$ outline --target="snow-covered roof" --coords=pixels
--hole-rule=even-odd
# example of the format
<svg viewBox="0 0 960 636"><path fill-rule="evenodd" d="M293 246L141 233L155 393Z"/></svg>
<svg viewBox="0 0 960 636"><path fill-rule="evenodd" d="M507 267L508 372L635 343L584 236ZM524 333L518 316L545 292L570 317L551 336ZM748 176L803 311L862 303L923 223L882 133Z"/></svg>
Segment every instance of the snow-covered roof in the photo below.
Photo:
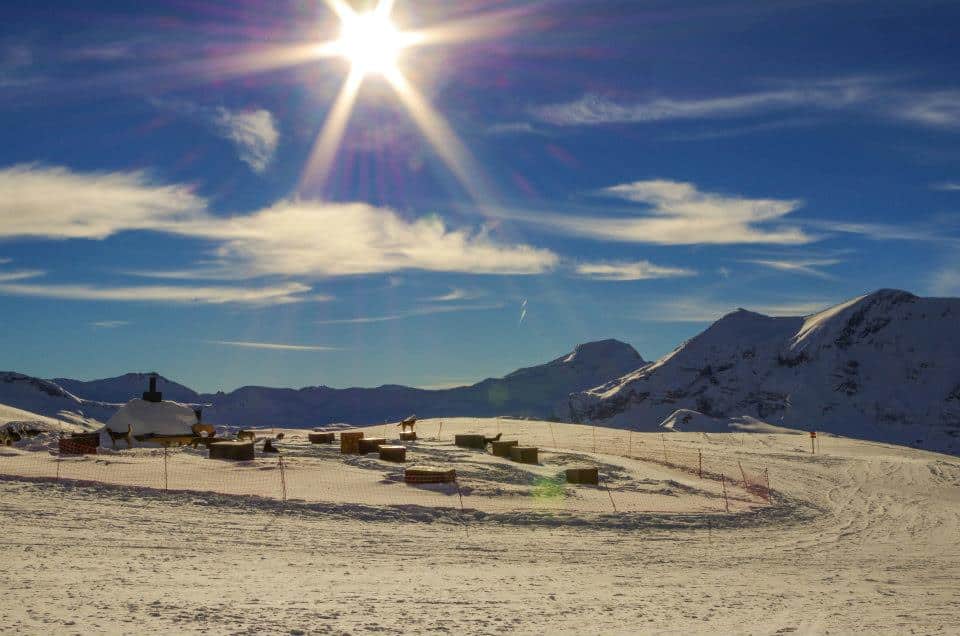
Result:
<svg viewBox="0 0 960 636"><path fill-rule="evenodd" d="M151 402L139 398L128 401L107 423L107 427L114 432L126 433L129 425L134 435L154 434L159 435L174 435L191 433L191 427L199 421L193 407L171 401Z"/></svg>

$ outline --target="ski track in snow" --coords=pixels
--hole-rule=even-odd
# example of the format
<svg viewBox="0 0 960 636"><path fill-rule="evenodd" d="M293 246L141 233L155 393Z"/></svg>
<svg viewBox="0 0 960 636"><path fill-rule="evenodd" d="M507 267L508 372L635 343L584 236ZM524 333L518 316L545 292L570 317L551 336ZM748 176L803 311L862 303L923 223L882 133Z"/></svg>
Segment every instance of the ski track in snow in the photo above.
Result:
<svg viewBox="0 0 960 636"><path fill-rule="evenodd" d="M90 486L0 481L0 517L5 566L0 569L0 622L8 631L28 633L453 633L810 633L957 633L960 629L960 464L955 457L862 441L824 436L820 455L809 456L805 438L792 434L672 434L672 438L769 466L781 514L704 515L694 526L659 524L627 516L625 525L551 525L464 518L452 512L412 520L385 508L375 515L354 514L349 507L315 508L198 493L163 493Z"/></svg>

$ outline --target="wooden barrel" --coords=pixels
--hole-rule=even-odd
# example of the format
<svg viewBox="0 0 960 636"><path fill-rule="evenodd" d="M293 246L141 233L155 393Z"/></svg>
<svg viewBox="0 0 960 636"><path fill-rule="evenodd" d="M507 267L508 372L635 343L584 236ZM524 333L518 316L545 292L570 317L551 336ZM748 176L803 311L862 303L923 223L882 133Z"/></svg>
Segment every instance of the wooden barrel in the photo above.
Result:
<svg viewBox="0 0 960 636"><path fill-rule="evenodd" d="M599 485L599 475L597 467L579 467L565 470L566 478L567 482L573 484L582 484Z"/></svg>
<svg viewBox="0 0 960 636"><path fill-rule="evenodd" d="M398 445L381 445L379 448L379 456L381 460L396 462L405 462L406 456L406 447Z"/></svg>
<svg viewBox="0 0 960 636"><path fill-rule="evenodd" d="M253 441L238 441L226 441L216 442L209 445L209 459L215 459L241 461L246 461L253 460L255 456Z"/></svg>
<svg viewBox="0 0 960 636"><path fill-rule="evenodd" d="M456 481L456 471L453 469L449 469L431 466L426 466L421 465L408 467L404 470L404 478L406 483L444 483Z"/></svg>
<svg viewBox="0 0 960 636"><path fill-rule="evenodd" d="M380 446L386 444L387 440L384 438L363 438L358 441L358 452L361 454L366 454L372 452L376 452Z"/></svg>
<svg viewBox="0 0 960 636"><path fill-rule="evenodd" d="M513 447L518 446L519 442L515 440L508 441L497 441L491 442L492 453L496 456L507 458L510 457L510 448Z"/></svg>
<svg viewBox="0 0 960 636"><path fill-rule="evenodd" d="M528 447L512 446L509 451L511 459L516 462L528 464L538 464L538 447Z"/></svg>
<svg viewBox="0 0 960 636"><path fill-rule="evenodd" d="M404 431L399 434L400 441L413 441L417 440L417 435L415 431Z"/></svg>
<svg viewBox="0 0 960 636"><path fill-rule="evenodd" d="M311 444L331 443L335 441L335 433L331 432L311 432L307 434Z"/></svg>
<svg viewBox="0 0 960 636"><path fill-rule="evenodd" d="M363 439L364 435L363 431L345 431L340 434L341 444L341 454L359 454L359 440Z"/></svg>
<svg viewBox="0 0 960 636"><path fill-rule="evenodd" d="M486 439L484 435L480 434L455 434L455 445L460 447L480 449L485 449L486 445Z"/></svg>

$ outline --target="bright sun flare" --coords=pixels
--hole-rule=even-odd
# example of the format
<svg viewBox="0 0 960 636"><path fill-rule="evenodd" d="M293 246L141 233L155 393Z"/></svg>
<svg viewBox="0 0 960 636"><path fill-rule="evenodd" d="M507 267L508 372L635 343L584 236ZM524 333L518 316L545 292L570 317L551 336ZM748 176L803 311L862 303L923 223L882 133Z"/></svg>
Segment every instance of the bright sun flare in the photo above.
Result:
<svg viewBox="0 0 960 636"><path fill-rule="evenodd" d="M301 177L301 188L315 189L323 185L331 170L361 85L367 76L375 74L383 78L406 108L417 126L474 200L484 201L489 198L479 176L480 171L467 150L441 115L435 111L399 68L398 59L403 49L431 43L455 41L471 33L461 25L456 28L435 28L425 31L402 31L396 28L390 18L395 0L379 0L373 10L363 13L354 12L347 0L324 0L341 22L339 39L315 46L313 54L322 57L343 57L351 63L351 69L331 107Z"/></svg>
<svg viewBox="0 0 960 636"><path fill-rule="evenodd" d="M391 22L388 16L375 12L349 16L343 20L341 33L338 45L342 56L349 60L355 70L363 74L377 73L386 74L394 70L401 50L405 45L402 35Z"/></svg>

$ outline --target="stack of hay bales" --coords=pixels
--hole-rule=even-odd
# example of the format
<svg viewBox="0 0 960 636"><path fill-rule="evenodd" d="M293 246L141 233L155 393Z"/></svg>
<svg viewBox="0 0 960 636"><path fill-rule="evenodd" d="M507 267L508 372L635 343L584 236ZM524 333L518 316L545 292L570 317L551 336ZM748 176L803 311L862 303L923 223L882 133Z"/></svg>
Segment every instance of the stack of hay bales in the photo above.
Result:
<svg viewBox="0 0 960 636"><path fill-rule="evenodd" d="M597 467L580 467L574 468L566 469L565 473L567 482L573 484L578 484L599 485L599 475Z"/></svg>
<svg viewBox="0 0 960 636"><path fill-rule="evenodd" d="M222 441L209 444L209 459L217 459L239 461L249 461L255 459L254 445L253 441L243 440L238 440L234 441Z"/></svg>
<svg viewBox="0 0 960 636"><path fill-rule="evenodd" d="M365 454L378 451L381 446L386 444L387 440L384 438L362 438L358 440L358 452L361 454Z"/></svg>
<svg viewBox="0 0 960 636"><path fill-rule="evenodd" d="M487 442L485 436L481 434L456 434L454 440L456 446L467 448L471 448L485 450Z"/></svg>
<svg viewBox="0 0 960 636"><path fill-rule="evenodd" d="M335 441L335 434L332 432L321 432L316 431L308 433L308 438L311 444L332 443Z"/></svg>
<svg viewBox="0 0 960 636"><path fill-rule="evenodd" d="M399 435L400 441L413 441L417 440L417 435L415 431L402 431Z"/></svg>
<svg viewBox="0 0 960 636"><path fill-rule="evenodd" d="M498 440L491 443L492 454L499 457L510 458L510 448L518 446L519 442L516 440L502 441Z"/></svg>
<svg viewBox="0 0 960 636"><path fill-rule="evenodd" d="M364 433L361 431L345 431L340 434L341 444L341 454L360 454L359 444L360 440L364 438Z"/></svg>
<svg viewBox="0 0 960 636"><path fill-rule="evenodd" d="M379 445L379 456L381 460L396 462L405 462L406 456L406 447L399 445L384 445Z"/></svg>
<svg viewBox="0 0 960 636"><path fill-rule="evenodd" d="M529 447L513 446L509 448L510 458L514 461L527 464L538 464L538 447Z"/></svg>
<svg viewBox="0 0 960 636"><path fill-rule="evenodd" d="M416 483L420 484L433 483L447 483L456 481L456 471L453 469L448 469L437 467L420 465L418 466L412 466L405 469L404 480L408 483Z"/></svg>

